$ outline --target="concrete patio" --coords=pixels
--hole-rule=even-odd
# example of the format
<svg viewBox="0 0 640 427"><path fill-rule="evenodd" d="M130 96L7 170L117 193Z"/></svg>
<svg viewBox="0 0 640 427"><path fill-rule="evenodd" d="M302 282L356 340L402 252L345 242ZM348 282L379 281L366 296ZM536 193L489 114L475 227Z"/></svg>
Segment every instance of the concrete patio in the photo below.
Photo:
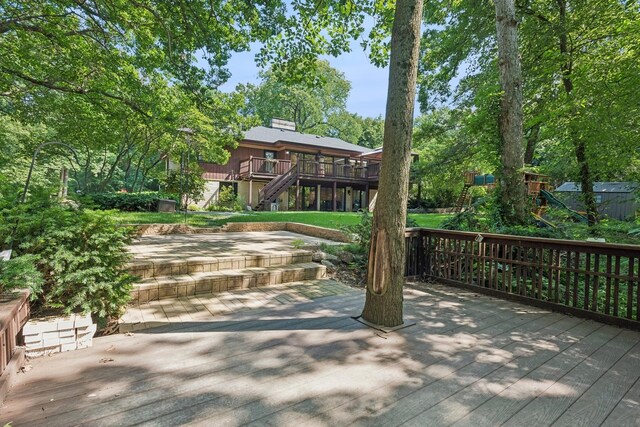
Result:
<svg viewBox="0 0 640 427"><path fill-rule="evenodd" d="M113 425L328 425L451 425L482 426L505 425L637 426L640 419L640 337L639 333L432 284L418 284L405 290L406 320L417 324L389 334L370 329L350 317L360 313L365 295L359 289L310 301L294 301L202 319L192 319L138 332L96 339L92 349L32 360L33 369L22 375L1 411L0 421L32 426Z"/></svg>

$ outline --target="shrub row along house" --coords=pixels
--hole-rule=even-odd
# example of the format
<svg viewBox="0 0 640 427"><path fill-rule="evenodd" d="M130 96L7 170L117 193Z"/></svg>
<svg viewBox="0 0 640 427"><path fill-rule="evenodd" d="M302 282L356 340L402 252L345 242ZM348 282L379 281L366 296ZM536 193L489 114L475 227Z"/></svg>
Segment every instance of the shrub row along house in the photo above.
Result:
<svg viewBox="0 0 640 427"><path fill-rule="evenodd" d="M270 127L258 126L248 130L236 149L231 151L230 160L224 165L204 162L200 163L207 181L204 200L199 203L204 207L216 202L221 187L231 186L244 204L258 210L275 210L354 211L367 207L377 192L381 153L381 149L373 150L335 138L302 133L295 130L295 123L273 118Z"/></svg>

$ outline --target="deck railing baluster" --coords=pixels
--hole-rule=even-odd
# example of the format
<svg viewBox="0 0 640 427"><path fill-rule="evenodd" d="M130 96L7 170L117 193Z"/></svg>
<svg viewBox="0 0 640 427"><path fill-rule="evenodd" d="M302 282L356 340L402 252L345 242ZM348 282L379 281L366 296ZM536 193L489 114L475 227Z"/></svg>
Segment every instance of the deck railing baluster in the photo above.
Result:
<svg viewBox="0 0 640 427"><path fill-rule="evenodd" d="M474 289L481 289L493 295L500 295L534 305L563 310L585 316L640 328L640 247L633 246L522 237L415 228L407 231L406 275L437 280Z"/></svg>

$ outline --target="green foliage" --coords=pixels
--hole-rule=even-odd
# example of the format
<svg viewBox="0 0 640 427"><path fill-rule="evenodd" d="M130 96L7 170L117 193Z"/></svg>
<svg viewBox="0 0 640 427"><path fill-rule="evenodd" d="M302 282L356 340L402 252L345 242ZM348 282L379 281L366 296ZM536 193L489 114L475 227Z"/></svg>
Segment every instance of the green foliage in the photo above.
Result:
<svg viewBox="0 0 640 427"><path fill-rule="evenodd" d="M373 217L368 211L364 211L359 214L360 220L358 223L341 227L342 230L352 236L353 239L359 252L363 254L368 254L370 245Z"/></svg>
<svg viewBox="0 0 640 427"><path fill-rule="evenodd" d="M291 244L294 248L295 249L300 249L305 245L305 241L301 239L294 239L291 243Z"/></svg>
<svg viewBox="0 0 640 427"><path fill-rule="evenodd" d="M208 210L213 211L242 211L244 208L242 202L238 196L235 192L232 186L222 186L219 191L217 201L213 204L209 206Z"/></svg>
<svg viewBox="0 0 640 427"><path fill-rule="evenodd" d="M196 165L192 165L189 170L182 173L179 171L172 171L168 173L164 179L164 190L173 194L183 194L182 206L188 206L189 200L198 201L203 198L206 182L202 175L202 169Z"/></svg>
<svg viewBox="0 0 640 427"><path fill-rule="evenodd" d="M551 175L556 183L579 180L579 164L576 147L584 146L587 165L594 181L637 181L640 177L640 153L637 149L639 112L636 93L640 82L640 51L634 47L639 43L640 9L625 2L606 0L602 2L534 0L516 3L524 88L524 144L526 148L525 161L538 166L540 172ZM463 0L453 2L438 0L424 5L430 24L424 34L419 81L420 104L423 112L433 111L443 104L453 106L460 114L454 122L458 137L453 140L436 133L432 144L443 161L439 164L436 157L426 153L425 159L435 159L433 171L425 166L423 174L447 175L437 170L438 165L450 166L452 171L459 167L478 167L483 172L494 172L498 163L497 117L500 93L496 61L495 12L492 2ZM418 133L421 123L417 127L417 147L424 137ZM569 41L562 51L561 41L564 36ZM488 164L474 164L478 159Z"/></svg>
<svg viewBox="0 0 640 427"><path fill-rule="evenodd" d="M24 255L13 258L8 261L0 260L0 293L17 289L27 289L31 291L30 298L34 301L41 292L44 281L41 273L36 267L37 256L31 255Z"/></svg>
<svg viewBox="0 0 640 427"><path fill-rule="evenodd" d="M474 170L491 172L497 167L495 151L488 150L487 146L480 141L481 132L477 133L469 129L472 114L463 110L455 111L443 108L432 111L417 118L415 125L413 149L419 156L418 161L412 164L412 174L414 182L421 181L423 190L422 197L427 203L425 207L449 207L454 206L463 186L464 171ZM413 199L416 197L414 185Z"/></svg>
<svg viewBox="0 0 640 427"><path fill-rule="evenodd" d="M640 244L640 236L633 233L638 224L632 221L621 221L605 219L595 226L591 227L583 223L576 222L566 211L558 209L548 209L544 216L549 225L538 221L532 216L529 224L522 226L506 226L501 222L495 197L490 195L479 199L468 209L457 214L443 221L441 225L443 229L489 233L505 234L534 237L576 240L586 240L590 238L604 238L606 242L619 243Z"/></svg>
<svg viewBox="0 0 640 427"><path fill-rule="evenodd" d="M20 256L30 255L44 278L42 289L37 295L36 308L59 309L65 313L80 312L90 312L100 317L108 318L120 316L130 298L131 283L135 279L122 271L130 256L125 248L130 239L131 231L117 225L111 218L111 212L76 209L69 206L51 204L47 199L11 208L5 208L0 213L3 219L0 229L0 238L7 243L14 227L17 222L14 251Z"/></svg>
<svg viewBox="0 0 640 427"><path fill-rule="evenodd" d="M146 211L150 212L157 211L159 200L168 198L177 199L175 196L168 196L164 194L156 192L130 193L118 192L120 193L114 193L94 194L87 197L98 209L105 210L109 210L116 209L116 210L133 212L138 211Z"/></svg>
<svg viewBox="0 0 640 427"><path fill-rule="evenodd" d="M263 125L269 126L272 118L279 118L296 122L296 129L300 132L331 136L337 136L355 143L363 132L358 123L354 125L354 120L346 110L346 102L349 95L351 85L346 79L343 73L331 67L327 61L317 61L315 68L315 74L318 80L314 83L304 82L292 82L271 71L261 73L262 82L259 86L248 85L243 88L247 96L246 114L257 116Z"/></svg>

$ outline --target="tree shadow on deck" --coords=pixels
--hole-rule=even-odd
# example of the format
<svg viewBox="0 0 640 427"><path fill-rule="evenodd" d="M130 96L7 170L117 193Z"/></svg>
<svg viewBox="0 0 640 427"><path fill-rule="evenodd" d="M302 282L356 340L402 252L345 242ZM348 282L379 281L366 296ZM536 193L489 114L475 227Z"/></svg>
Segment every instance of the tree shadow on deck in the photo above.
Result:
<svg viewBox="0 0 640 427"><path fill-rule="evenodd" d="M93 425L129 425L141 422L157 425L203 424L236 425L253 422L257 425L342 425L356 421L361 424L396 425L406 421L424 425L443 425L459 420L486 426L492 418L504 422L547 390L548 414L563 413L581 394L583 386L561 380L575 368L578 372L605 371L618 359L604 357L603 345L613 343L613 353L622 355L638 342L639 336L593 322L432 286L427 290L408 290L406 297L407 319L418 325L386 335L368 328L350 318L359 307L356 303L341 303L339 298L257 313L242 313L220 321L194 322L137 333L132 336L106 337L97 341L93 349L41 360L23 381L35 381L14 391L8 403L6 420L21 424L73 425L81 422Z"/></svg>

